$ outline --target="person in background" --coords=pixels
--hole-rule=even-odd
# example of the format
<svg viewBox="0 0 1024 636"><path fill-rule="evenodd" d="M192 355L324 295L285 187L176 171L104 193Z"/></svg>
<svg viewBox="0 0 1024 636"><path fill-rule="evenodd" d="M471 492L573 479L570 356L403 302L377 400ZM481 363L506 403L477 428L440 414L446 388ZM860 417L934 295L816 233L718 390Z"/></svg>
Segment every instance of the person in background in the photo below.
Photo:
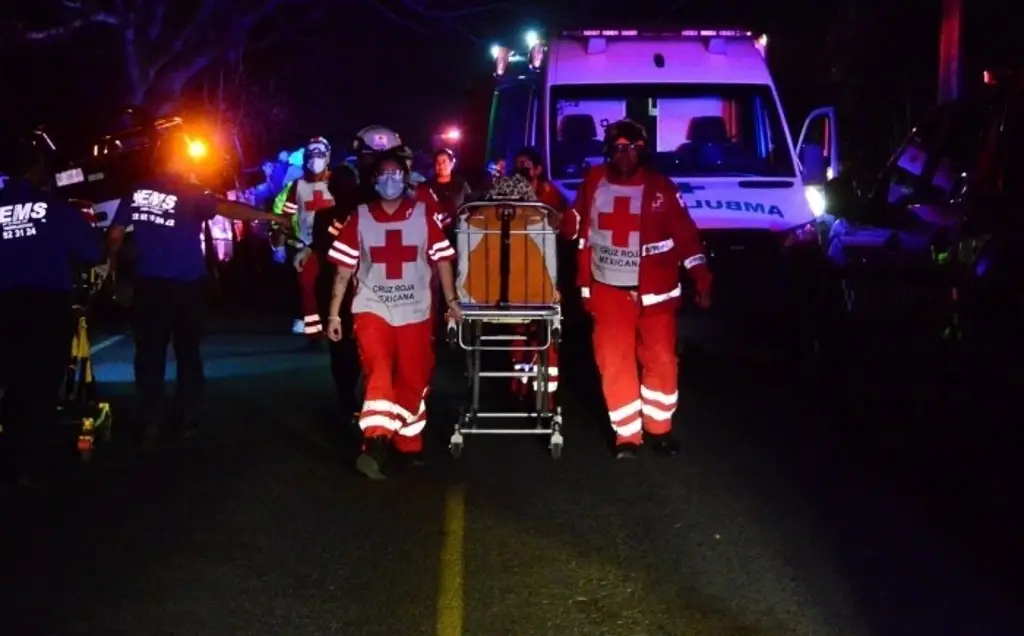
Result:
<svg viewBox="0 0 1024 636"><path fill-rule="evenodd" d="M447 229L450 241L454 240L451 234L457 212L467 200L472 193L467 182L459 176L453 173L456 162L455 152L445 148L437 151L434 156L434 176L426 181L426 185L433 193L441 207L444 215L441 220L442 226Z"/></svg>
<svg viewBox="0 0 1024 636"><path fill-rule="evenodd" d="M558 190L546 177L542 158L539 152L534 148L526 147L517 152L514 162L513 173L521 176L528 181L536 194L538 201L547 205L555 212L555 216L552 220L554 228L559 226L561 216L568 207L568 203Z"/></svg>
<svg viewBox="0 0 1024 636"><path fill-rule="evenodd" d="M136 438L146 450L154 447L165 431L191 437L197 430L205 379L200 349L208 294L208 274L201 242L197 239L203 232L204 223L218 215L234 220L271 222L278 218L240 203L216 198L196 184L196 166L186 151L188 139L181 133L165 136L155 149L157 177L140 182L119 204L107 236L110 272L115 275L127 225L132 227L138 254L137 273L133 297L133 335L135 342L135 382L139 400L139 418L136 424ZM177 403L171 418L166 418L163 405L168 343L174 347L177 370Z"/></svg>
<svg viewBox="0 0 1024 636"><path fill-rule="evenodd" d="M322 263L312 248L314 227L321 212L326 213L334 207L334 200L329 188L331 148L326 139L317 135L308 142L303 153L304 173L290 185L283 212L293 217L293 228L297 239L294 246L297 250L292 259L292 264L296 271L299 284L303 329L311 349L315 349L320 342L323 330L318 303L317 285Z"/></svg>
<svg viewBox="0 0 1024 636"><path fill-rule="evenodd" d="M56 426L60 384L66 368L73 329L72 309L73 273L75 264L93 265L102 259L102 241L80 210L53 195L50 186L52 179L45 151L31 139L25 139L13 159L11 177L0 175L0 316L0 331L3 341L0 345L0 409L4 431L0 438L3 453L0 458L6 477L13 477L19 485L27 485L39 474L45 459L43 455Z"/></svg>
<svg viewBox="0 0 1024 636"><path fill-rule="evenodd" d="M358 390L360 368L357 349L352 328L351 293L347 294L338 314L342 322L343 337L337 340L328 339L331 373L339 404L344 429L351 424L352 415L359 410L361 396ZM359 177L354 167L341 165L331 172L328 187L334 196L335 207L318 215L313 237L313 250L327 267L329 279L333 280L336 267L328 257L331 246L348 220L361 202L359 198ZM329 294L325 292L321 307L329 307Z"/></svg>
<svg viewBox="0 0 1024 636"><path fill-rule="evenodd" d="M544 178L544 169L539 152L532 148L527 147L518 151L514 158L512 175L528 182L536 201L551 208L548 219L552 228L557 229L560 225L562 216L568 204L554 185ZM528 338L525 348L511 351L513 370L529 373L538 371L540 356L537 351L546 337L536 325L524 325L517 328L516 332ZM550 404L554 406L554 396L558 388L559 380L559 358L557 348L552 347L548 353L547 368L548 387ZM536 390L535 382L529 374L512 379L512 393L524 399L530 396L531 389ZM550 236L552 243L556 243L556 236Z"/></svg>
<svg viewBox="0 0 1024 636"><path fill-rule="evenodd" d="M434 348L431 279L436 265L452 316L459 318L459 306L455 292L451 260L456 255L428 203L408 195L408 165L394 152L380 154L374 166L377 200L361 206L342 228L330 249L329 258L337 267L328 319L328 337L337 343L344 335L340 312L353 276L356 280L352 305L355 338L366 377L366 390L358 423L364 435L363 451L356 462L358 470L372 479L382 479L391 446L413 463L421 457L423 448L422 433L427 421L426 401L434 365Z"/></svg>

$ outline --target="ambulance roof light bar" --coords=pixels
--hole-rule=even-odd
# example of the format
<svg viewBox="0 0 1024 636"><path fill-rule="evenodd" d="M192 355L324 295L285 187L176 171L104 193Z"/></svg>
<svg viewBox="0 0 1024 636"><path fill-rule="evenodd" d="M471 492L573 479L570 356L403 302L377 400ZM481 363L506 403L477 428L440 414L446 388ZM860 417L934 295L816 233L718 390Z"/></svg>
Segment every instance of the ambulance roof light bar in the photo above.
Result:
<svg viewBox="0 0 1024 636"><path fill-rule="evenodd" d="M755 39L754 31L733 29L585 29L564 30L561 37L590 38L625 38L629 37L646 38L726 38Z"/></svg>

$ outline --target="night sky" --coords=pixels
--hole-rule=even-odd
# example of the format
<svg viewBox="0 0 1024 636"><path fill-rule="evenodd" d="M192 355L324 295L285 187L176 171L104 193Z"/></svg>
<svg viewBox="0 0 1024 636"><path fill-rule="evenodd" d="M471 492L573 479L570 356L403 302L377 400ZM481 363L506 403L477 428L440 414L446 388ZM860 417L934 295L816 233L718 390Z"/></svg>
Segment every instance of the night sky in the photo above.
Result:
<svg viewBox="0 0 1024 636"><path fill-rule="evenodd" d="M844 82L828 76L828 44L848 21L841 16L870 16L855 28L872 31L855 39L874 51L864 51L852 83L885 86L885 96L892 94L891 86L919 85L918 109L926 107L936 78L938 0L901 3L864 0L758 2L738 0L672 2L644 0L622 2L562 0L549 6L539 3L436 2L430 3L390 2L370 3L323 0L305 5L319 8L309 17L304 7L262 24L252 39L277 36L271 43L246 53L247 81L269 88L285 107L290 120L274 125L264 145L295 145L314 133L342 142L364 124L379 123L391 126L416 145L424 145L436 129L460 117L471 82L485 81L490 68L489 46L493 41L518 43L526 28L554 31L558 26L622 26L643 24L740 26L770 33L769 54L791 126L798 126L807 110L827 102L854 109L842 95ZM5 133L43 121L61 130L91 127L118 106L124 79L117 41L108 27L95 25L55 42L24 46L9 27L3 30L5 68L14 70L6 85L20 87L4 104ZM973 68L1017 53L1011 23L990 2L974 1L971 6L965 39ZM45 23L46 15L23 10L41 3L19 0L5 5L4 14L35 25ZM498 5L490 10L475 10L446 20L408 10L411 5L461 10Z"/></svg>

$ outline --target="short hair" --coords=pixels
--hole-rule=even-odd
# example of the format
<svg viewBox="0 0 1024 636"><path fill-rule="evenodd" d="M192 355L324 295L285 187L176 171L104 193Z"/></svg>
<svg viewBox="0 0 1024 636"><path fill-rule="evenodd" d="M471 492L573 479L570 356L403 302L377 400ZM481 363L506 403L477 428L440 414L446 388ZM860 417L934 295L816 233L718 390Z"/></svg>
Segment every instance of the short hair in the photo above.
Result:
<svg viewBox="0 0 1024 636"><path fill-rule="evenodd" d="M517 152L514 156L514 160L520 157L525 157L536 166L543 166L543 160L539 151L532 147L524 147Z"/></svg>
<svg viewBox="0 0 1024 636"><path fill-rule="evenodd" d="M434 154L433 159L435 160L443 156L448 158L453 164L456 158L455 153L451 150L447 148L439 148Z"/></svg>

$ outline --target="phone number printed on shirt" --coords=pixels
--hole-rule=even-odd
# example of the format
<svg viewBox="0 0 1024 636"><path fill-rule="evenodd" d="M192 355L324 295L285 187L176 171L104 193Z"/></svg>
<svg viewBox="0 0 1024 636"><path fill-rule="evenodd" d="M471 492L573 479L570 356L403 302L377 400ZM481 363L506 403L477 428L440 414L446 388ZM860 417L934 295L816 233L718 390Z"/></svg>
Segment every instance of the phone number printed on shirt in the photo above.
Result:
<svg viewBox="0 0 1024 636"><path fill-rule="evenodd" d="M133 212L131 218L133 222L148 222L167 227L175 227L175 218L166 218L157 214L141 212Z"/></svg>
<svg viewBox="0 0 1024 636"><path fill-rule="evenodd" d="M27 227L8 230L3 230L2 235L2 240L14 239L35 236L37 233L36 228L31 226Z"/></svg>

